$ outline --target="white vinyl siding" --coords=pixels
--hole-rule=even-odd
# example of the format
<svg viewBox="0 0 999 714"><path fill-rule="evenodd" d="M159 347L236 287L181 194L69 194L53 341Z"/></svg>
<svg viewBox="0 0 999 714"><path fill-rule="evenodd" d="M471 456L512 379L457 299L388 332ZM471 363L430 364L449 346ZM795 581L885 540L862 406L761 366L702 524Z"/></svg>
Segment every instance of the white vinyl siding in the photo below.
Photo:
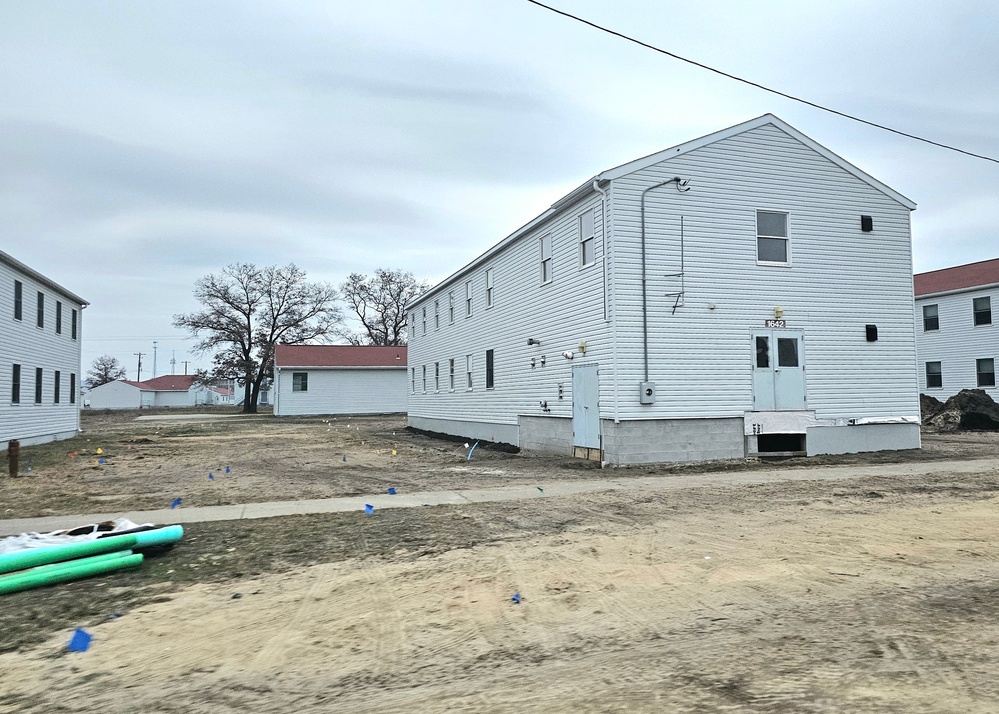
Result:
<svg viewBox="0 0 999 714"><path fill-rule="evenodd" d="M65 329L56 333L55 305L62 304L62 309L81 310L82 306L71 294L0 256L0 444L5 448L8 441L18 438L23 446L75 435L79 429L79 409L72 391L67 399L65 380L67 375L77 375L81 367L81 343L70 337ZM41 399L35 403L36 369L42 372ZM18 365L19 400L14 402L14 365ZM57 403L55 397L55 376L58 371L62 382ZM38 327L37 304L42 306L42 327ZM52 313L46 321L44 311L47 302Z"/></svg>
<svg viewBox="0 0 999 714"><path fill-rule="evenodd" d="M919 390L931 390L936 398L945 399L964 389L983 389L994 399L999 400L999 387L982 382L977 362L984 359L999 360L999 331L995 324L985 323L984 309L988 307L987 319L991 320L991 308L999 297L999 287L968 289L946 294L927 295L916 299L915 316L918 359L921 365L931 362L940 362L943 376L943 388L935 388L928 385L925 371L920 370ZM937 330L921 330L928 307L933 307L937 316Z"/></svg>
<svg viewBox="0 0 999 714"><path fill-rule="evenodd" d="M279 395L274 411L277 416L343 414L372 414L405 412L407 403L406 385L407 373L406 367L380 367L324 368L310 367L308 371L309 377L308 392L293 391L293 371L289 368L277 370L275 389Z"/></svg>

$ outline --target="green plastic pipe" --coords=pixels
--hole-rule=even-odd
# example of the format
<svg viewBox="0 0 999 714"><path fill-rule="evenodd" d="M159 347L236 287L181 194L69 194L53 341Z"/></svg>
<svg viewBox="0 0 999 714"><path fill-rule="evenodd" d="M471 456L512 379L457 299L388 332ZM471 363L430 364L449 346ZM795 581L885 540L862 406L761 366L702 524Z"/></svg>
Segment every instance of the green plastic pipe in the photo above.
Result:
<svg viewBox="0 0 999 714"><path fill-rule="evenodd" d="M49 546L0 555L0 573L6 573L46 564L69 560L121 550L132 549L138 550L143 548L177 542L183 535L183 528L177 525L126 535L105 537L83 542Z"/></svg>
<svg viewBox="0 0 999 714"><path fill-rule="evenodd" d="M9 574L0 575L0 583L9 578L13 578L30 573L51 572L56 570L112 560L132 555L134 551L128 550L123 550L99 555L61 562L37 566L28 570L24 570Z"/></svg>
<svg viewBox="0 0 999 714"><path fill-rule="evenodd" d="M122 557L84 565L76 565L72 563L64 564L58 568L42 572L30 571L10 576L0 579L0 595L7 594L30 589L84 578L141 565L144 557L140 554L135 554Z"/></svg>

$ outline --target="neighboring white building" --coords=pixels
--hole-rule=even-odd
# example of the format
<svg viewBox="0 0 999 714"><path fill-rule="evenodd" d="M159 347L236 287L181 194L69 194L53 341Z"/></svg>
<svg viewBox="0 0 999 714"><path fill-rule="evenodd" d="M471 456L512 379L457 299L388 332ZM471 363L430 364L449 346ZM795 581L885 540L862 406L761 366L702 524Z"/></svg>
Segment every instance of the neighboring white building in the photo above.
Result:
<svg viewBox="0 0 999 714"><path fill-rule="evenodd" d="M409 343L409 424L417 428L620 463L662 462L742 457L761 452L829 453L914 448L920 445L909 216L916 204L770 114L611 169L591 179L407 306Z"/></svg>
<svg viewBox="0 0 999 714"><path fill-rule="evenodd" d="M404 413L407 405L406 382L407 346L335 346L277 345L275 352L275 373L273 389L274 414L278 416L301 415Z"/></svg>
<svg viewBox="0 0 999 714"><path fill-rule="evenodd" d="M999 361L999 313L994 315L993 310L999 310L999 259L993 259L914 275L917 346L920 388L926 394L944 400L964 389L982 389L999 401L999 390L996 386L996 366Z"/></svg>
<svg viewBox="0 0 999 714"><path fill-rule="evenodd" d="M82 327L82 310L89 303L4 252L0 251L0 450L6 449L10 440L18 440L24 446L73 437L79 432L79 403Z"/></svg>
<svg viewBox="0 0 999 714"><path fill-rule="evenodd" d="M215 403L214 393L202 384L196 384L194 375L165 375L148 380L142 381L119 380L107 383L91 389L88 394L88 406L93 409L132 409L168 407L191 407Z"/></svg>

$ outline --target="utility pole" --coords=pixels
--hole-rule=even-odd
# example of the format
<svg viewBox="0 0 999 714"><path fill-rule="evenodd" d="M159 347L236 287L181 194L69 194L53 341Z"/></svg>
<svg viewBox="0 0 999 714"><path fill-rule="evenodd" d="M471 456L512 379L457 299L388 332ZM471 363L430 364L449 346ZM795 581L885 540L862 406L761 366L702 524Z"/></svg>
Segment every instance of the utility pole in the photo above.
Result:
<svg viewBox="0 0 999 714"><path fill-rule="evenodd" d="M152 375L154 379L157 375L157 341L153 341L153 373Z"/></svg>
<svg viewBox="0 0 999 714"><path fill-rule="evenodd" d="M173 351L170 363L171 367L171 375L175 374L175 368L176 362L175 355L175 351Z"/></svg>
<svg viewBox="0 0 999 714"><path fill-rule="evenodd" d="M136 381L141 381L141 374L142 364L141 359L144 353L138 352L140 353L132 353L138 358L137 371L137 377Z"/></svg>
<svg viewBox="0 0 999 714"><path fill-rule="evenodd" d="M183 360L184 368L184 375L186 375L188 374L187 369L189 363L190 362L185 360L184 362Z"/></svg>

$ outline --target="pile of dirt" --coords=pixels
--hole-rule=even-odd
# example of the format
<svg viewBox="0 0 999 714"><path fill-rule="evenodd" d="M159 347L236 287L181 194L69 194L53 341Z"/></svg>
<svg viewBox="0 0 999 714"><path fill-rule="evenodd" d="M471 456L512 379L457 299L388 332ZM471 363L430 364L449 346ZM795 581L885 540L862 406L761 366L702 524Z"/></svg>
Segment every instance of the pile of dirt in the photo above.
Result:
<svg viewBox="0 0 999 714"><path fill-rule="evenodd" d="M920 405L921 419L924 424L942 408L944 403L932 396L921 393L919 396L920 400Z"/></svg>
<svg viewBox="0 0 999 714"><path fill-rule="evenodd" d="M986 431L999 431L999 405L983 390L976 389L972 390L963 390L949 399L941 405L939 401L921 394L921 406L924 425L939 432L949 432L965 430ZM929 399L939 405L934 409Z"/></svg>

